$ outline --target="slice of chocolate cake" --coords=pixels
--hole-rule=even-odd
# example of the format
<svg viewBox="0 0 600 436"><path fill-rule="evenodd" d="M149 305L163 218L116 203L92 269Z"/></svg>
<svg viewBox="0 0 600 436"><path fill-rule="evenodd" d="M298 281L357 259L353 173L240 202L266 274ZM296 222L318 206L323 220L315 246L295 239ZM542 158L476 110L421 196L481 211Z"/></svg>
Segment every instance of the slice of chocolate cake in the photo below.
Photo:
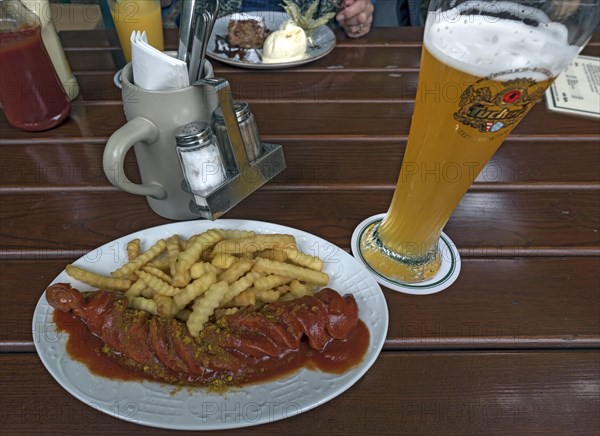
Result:
<svg viewBox="0 0 600 436"><path fill-rule="evenodd" d="M228 28L228 42L230 46L244 48L261 48L267 35L266 27L264 18L259 16L255 16L243 13L238 13L231 16Z"/></svg>

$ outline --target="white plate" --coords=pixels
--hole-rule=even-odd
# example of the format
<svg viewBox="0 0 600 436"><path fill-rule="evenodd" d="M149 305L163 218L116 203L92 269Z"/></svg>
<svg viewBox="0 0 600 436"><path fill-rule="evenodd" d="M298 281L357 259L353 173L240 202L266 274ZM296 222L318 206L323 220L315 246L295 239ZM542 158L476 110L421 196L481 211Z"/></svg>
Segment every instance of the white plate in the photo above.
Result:
<svg viewBox="0 0 600 436"><path fill-rule="evenodd" d="M146 247L175 233L186 237L213 228L229 228L253 230L262 233L287 233L295 236L299 246L303 251L320 256L325 262L325 270L330 276L329 286L343 294L353 293L358 304L360 317L370 331L370 345L362 363L339 375L304 369L282 379L232 389L224 394L211 393L200 388L175 390L173 386L149 381L127 382L112 380L91 374L85 365L71 359L66 352L67 335L56 332L53 321L53 310L43 294L35 309L32 326L35 347L44 365L57 382L71 394L89 406L114 417L139 424L162 428L186 430L207 430L237 428L272 422L307 411L336 397L356 383L373 364L380 353L387 333L388 313L386 302L380 287L371 275L350 255L335 245L308 233L284 226L262 222L242 220L220 220L216 222L206 221L194 221L175 223L140 231L106 244L77 260L74 264L105 275L124 263L127 241L138 237ZM51 282L71 282L74 287L82 291L91 290L89 286L72 279L64 271Z"/></svg>
<svg viewBox="0 0 600 436"><path fill-rule="evenodd" d="M306 58L296 61L277 63L264 63L260 60L250 56L248 60L243 60L238 57L230 57L226 54L217 52L217 35L226 39L228 32L228 26L231 16L227 15L216 20L208 45L206 55L216 60L235 66L256 69L274 69L287 68L302 65L314 61L323 57L332 51L335 46L336 42L335 36L332 30L326 26L322 26L312 32L312 38L315 46L308 48ZM265 11L259 11L255 12L246 12L251 15L264 17L266 26L269 30L273 31L278 30L282 23L290 18L285 12ZM263 53L261 49L255 49L259 54Z"/></svg>

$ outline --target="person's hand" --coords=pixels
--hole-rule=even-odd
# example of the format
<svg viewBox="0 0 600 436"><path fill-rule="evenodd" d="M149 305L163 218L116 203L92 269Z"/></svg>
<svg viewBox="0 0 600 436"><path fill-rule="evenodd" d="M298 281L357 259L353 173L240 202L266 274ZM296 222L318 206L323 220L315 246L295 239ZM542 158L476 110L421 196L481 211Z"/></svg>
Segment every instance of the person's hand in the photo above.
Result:
<svg viewBox="0 0 600 436"><path fill-rule="evenodd" d="M366 35L370 30L373 19L374 7L371 0L342 0L339 5L339 10L336 16L336 19L338 23L344 30L348 37L357 38Z"/></svg>

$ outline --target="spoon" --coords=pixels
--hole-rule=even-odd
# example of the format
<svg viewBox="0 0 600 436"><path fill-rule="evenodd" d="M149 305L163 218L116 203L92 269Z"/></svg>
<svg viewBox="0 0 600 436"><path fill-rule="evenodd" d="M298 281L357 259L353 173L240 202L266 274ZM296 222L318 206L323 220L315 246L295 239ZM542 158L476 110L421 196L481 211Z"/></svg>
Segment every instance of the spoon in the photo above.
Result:
<svg viewBox="0 0 600 436"><path fill-rule="evenodd" d="M208 43L215 23L217 13L220 5L219 0L213 0L208 2L207 8L197 15L195 23L194 37L189 63L189 71L190 83L194 83L201 78L204 68L204 60Z"/></svg>
<svg viewBox="0 0 600 436"><path fill-rule="evenodd" d="M193 36L192 31L194 27L196 2L196 0L184 0L182 6L179 33L179 40L177 58L187 63L189 62L189 58L192 47L192 40Z"/></svg>

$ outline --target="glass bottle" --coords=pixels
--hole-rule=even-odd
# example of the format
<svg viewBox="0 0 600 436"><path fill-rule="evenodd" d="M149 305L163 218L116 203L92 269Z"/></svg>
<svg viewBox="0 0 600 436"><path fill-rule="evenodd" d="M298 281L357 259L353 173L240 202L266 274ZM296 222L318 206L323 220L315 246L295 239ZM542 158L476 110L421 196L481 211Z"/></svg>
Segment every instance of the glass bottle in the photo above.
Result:
<svg viewBox="0 0 600 436"><path fill-rule="evenodd" d="M77 96L79 92L79 86L70 66L55 28L51 18L51 10L48 0L21 0L25 7L34 12L40 20L42 29L41 32L42 39L55 69L70 100L74 100Z"/></svg>
<svg viewBox="0 0 600 436"><path fill-rule="evenodd" d="M47 130L61 123L70 113L70 101L64 89L43 43L41 35L41 25L38 17L17 0L1 0L0 5L0 101L9 124L22 130L35 131Z"/></svg>

